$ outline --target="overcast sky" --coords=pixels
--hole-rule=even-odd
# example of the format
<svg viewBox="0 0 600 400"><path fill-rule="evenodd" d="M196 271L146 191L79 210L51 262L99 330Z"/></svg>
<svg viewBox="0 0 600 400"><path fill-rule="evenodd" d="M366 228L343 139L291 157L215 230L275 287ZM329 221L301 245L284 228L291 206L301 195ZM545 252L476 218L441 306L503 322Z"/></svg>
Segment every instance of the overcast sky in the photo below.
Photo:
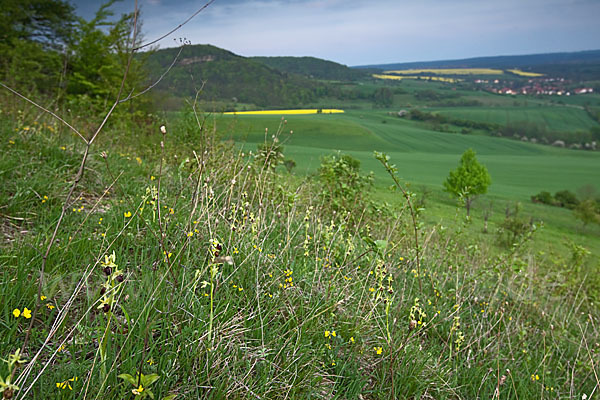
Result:
<svg viewBox="0 0 600 400"><path fill-rule="evenodd" d="M216 0L211 5L170 37L160 42L161 47L175 46L174 38L185 37L194 44L211 44L244 56L314 56L352 66L356 65L466 58L470 57L589 50L600 48L600 0L317 0ZM137 0L142 12L144 36L148 40L158 37L180 24L203 5L204 1L182 0ZM78 14L90 19L101 2L94 0L74 0ZM125 0L112 7L118 13L133 10L133 0Z"/></svg>

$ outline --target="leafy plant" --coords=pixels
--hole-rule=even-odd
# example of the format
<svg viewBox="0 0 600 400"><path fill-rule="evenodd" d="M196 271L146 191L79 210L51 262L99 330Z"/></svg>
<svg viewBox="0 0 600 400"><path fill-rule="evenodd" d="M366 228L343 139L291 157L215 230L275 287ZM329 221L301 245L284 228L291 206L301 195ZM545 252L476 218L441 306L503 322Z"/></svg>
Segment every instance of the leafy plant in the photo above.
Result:
<svg viewBox="0 0 600 400"><path fill-rule="evenodd" d="M449 175L444 183L444 187L446 191L464 200L467 212L467 217L469 217L472 203L474 199L479 195L487 193L487 189L491 183L491 179L486 167L479 163L474 150L468 149L462 155L457 169L450 171Z"/></svg>
<svg viewBox="0 0 600 400"><path fill-rule="evenodd" d="M347 154L338 154L328 155L321 158L321 164L318 170L319 179L324 186L321 196L329 201L335 210L349 210L363 205L364 201L364 190L368 188L372 185L373 179L372 175L360 175L360 161Z"/></svg>
<svg viewBox="0 0 600 400"><path fill-rule="evenodd" d="M135 387L131 391L134 395L136 399L143 399L147 397L154 399L154 394L149 387L160 378L158 374L152 373L154 374L145 375L142 373L137 373L135 377L129 374L124 373L117 376L124 381L131 383L130 384Z"/></svg>

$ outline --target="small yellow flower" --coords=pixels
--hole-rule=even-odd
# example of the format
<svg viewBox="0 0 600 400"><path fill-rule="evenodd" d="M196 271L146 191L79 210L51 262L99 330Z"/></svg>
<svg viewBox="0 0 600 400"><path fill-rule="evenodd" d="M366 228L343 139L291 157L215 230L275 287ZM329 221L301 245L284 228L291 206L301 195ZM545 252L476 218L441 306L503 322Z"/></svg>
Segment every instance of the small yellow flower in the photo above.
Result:
<svg viewBox="0 0 600 400"><path fill-rule="evenodd" d="M350 340L351 343L355 343L355 341L354 337L351 337Z"/></svg>
<svg viewBox="0 0 600 400"><path fill-rule="evenodd" d="M149 365L153 365L155 364L155 360L154 362L153 358L149 358L151 359L147 360L147 362Z"/></svg>
<svg viewBox="0 0 600 400"><path fill-rule="evenodd" d="M192 237L194 233L194 232L191 231L187 233L187 235L188 237Z"/></svg>
<svg viewBox="0 0 600 400"><path fill-rule="evenodd" d="M41 301L43 301L47 299L48 298L44 295L41 295L40 298Z"/></svg>
<svg viewBox="0 0 600 400"><path fill-rule="evenodd" d="M381 355L382 353L382 347L375 347L373 348L377 355Z"/></svg>
<svg viewBox="0 0 600 400"><path fill-rule="evenodd" d="M153 175L150 177L150 181L151 179L152 181L156 179Z"/></svg>
<svg viewBox="0 0 600 400"><path fill-rule="evenodd" d="M56 307L50 303L47 303L46 306L49 310L52 310Z"/></svg>
<svg viewBox="0 0 600 400"><path fill-rule="evenodd" d="M22 314L24 318L29 319L30 319L32 315L31 314L31 310L29 310L29 309L25 307Z"/></svg>
<svg viewBox="0 0 600 400"><path fill-rule="evenodd" d="M336 332L334 329L331 333L332 336L334 337L338 336L336 334Z"/></svg>
<svg viewBox="0 0 600 400"><path fill-rule="evenodd" d="M73 387L71 386L71 382L74 382L78 380L78 377L74 377L62 382L57 382L56 385L57 388L64 389L68 388L69 390L73 390Z"/></svg>
<svg viewBox="0 0 600 400"><path fill-rule="evenodd" d="M135 158L138 164L141 165L142 163L142 161L140 157L137 157Z"/></svg>
<svg viewBox="0 0 600 400"><path fill-rule="evenodd" d="M132 393L136 396L141 395L144 390L146 390L142 387L141 383L137 389L132 389Z"/></svg>
<svg viewBox="0 0 600 400"><path fill-rule="evenodd" d="M369 291L371 292L374 292L375 290L375 289L371 287L370 289L369 287Z"/></svg>
<svg viewBox="0 0 600 400"><path fill-rule="evenodd" d="M21 311L18 309L14 309L12 313L13 313L14 317L17 318L21 315Z"/></svg>
<svg viewBox="0 0 600 400"><path fill-rule="evenodd" d="M126 211L128 212L124 212L124 217L127 218L131 217L131 215L132 215L130 211Z"/></svg>
<svg viewBox="0 0 600 400"><path fill-rule="evenodd" d="M324 333L325 337L329 337L331 333L329 330L326 330Z"/></svg>
<svg viewBox="0 0 600 400"><path fill-rule="evenodd" d="M173 208L169 208L169 214L174 214L174 209Z"/></svg>

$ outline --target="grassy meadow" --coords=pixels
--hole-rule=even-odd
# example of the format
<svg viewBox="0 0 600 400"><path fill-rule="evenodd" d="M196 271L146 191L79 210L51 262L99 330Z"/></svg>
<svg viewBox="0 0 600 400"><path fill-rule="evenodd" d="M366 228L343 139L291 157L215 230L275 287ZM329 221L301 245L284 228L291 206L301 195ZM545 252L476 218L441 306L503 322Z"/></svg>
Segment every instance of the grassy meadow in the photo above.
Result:
<svg viewBox="0 0 600 400"><path fill-rule="evenodd" d="M2 139L3 217L2 275L1 351L8 357L0 372L14 398L141 398L144 391L159 399L188 398L466 398L566 398L592 393L599 382L595 377L598 330L596 311L598 282L589 273L594 268L579 236L566 251L533 250L528 234L512 245L498 246L495 233L482 234L479 214L468 224L452 200L435 188L413 221L411 211L419 196L407 203L384 188L394 183L370 151L347 151L376 173L375 197L339 208L318 179L303 178L315 170L318 157L340 144L387 149L403 180L435 187L455 163L464 143L477 148L499 187L503 180L496 171L504 157L529 167L547 158L577 170L577 153L498 139L444 134L411 128L407 137L396 137L390 126L404 122L381 123L380 111L355 114L290 118L277 135L278 118L241 116L232 127L244 127L248 148L272 132L285 144L286 154L298 160L297 175L271 169L259 156L243 156L225 140L234 131L216 128L233 117L208 118L195 127L185 121L167 120L164 136L157 125L146 136L142 147L116 126L99 138L74 196L67 196L84 150L78 138L62 129L26 129L4 119L1 126ZM508 178L494 196L506 197L515 185ZM427 135L460 139L458 143L417 139ZM573 220L564 210L546 210L558 219ZM323 147L312 147L302 132L307 131ZM56 237L52 233L65 210ZM286 131L295 128L288 141ZM329 137L319 126L326 125Z"/></svg>
<svg viewBox="0 0 600 400"><path fill-rule="evenodd" d="M318 86L326 95L314 100L305 92L304 111L266 109L231 99L218 100L259 111L258 115L200 111L217 103L190 101L186 111L145 113L134 107L149 105L116 101L103 126L106 104L75 96L82 104L56 105L55 111L71 123L71 129L39 108L5 91L0 98L0 287L0 396L5 399L501 399L592 399L600 391L600 224L583 225L569 209L530 202L539 191L592 192L600 180L600 153L524 142L448 123L445 127L397 116L400 109L417 109L471 121L541 124L562 134L599 126L582 107L600 105L598 96L563 104L539 98L516 99L472 89L463 82L378 81L370 78L342 85L348 99L330 97L336 90ZM441 188L445 179L469 147L488 169L492 180L488 193L475 200L469 219L463 206ZM382 107L376 94L389 104Z"/></svg>
<svg viewBox="0 0 600 400"><path fill-rule="evenodd" d="M513 207L517 202L524 206L524 213L547 224L540 234L540 248L550 238L559 249L563 247L563 236L576 240L580 238L599 255L600 245L597 236L600 232L597 226L588 226L584 231L580 222L574 219L571 211L531 203L530 197L542 191L556 192L565 189L575 192L582 187L600 182L600 154L551 147L546 145L526 143L510 139L476 135L449 134L430 130L417 122L391 117L382 111L350 111L343 115L301 116L285 116L287 122L282 125L282 117L241 116L233 120L228 116L218 117L217 125L229 127L224 137L242 143L245 150L252 151L274 132L280 130L285 156L291 158L297 163L296 174L309 175L317 171L322 156L338 150L347 153L360 160L363 172L374 172L377 193L386 198L386 189L389 185L387 175L373 155L373 151L386 151L398 167L400 177L413 186L413 190L432 192L437 210L429 218L448 218L456 213L456 201L442 191L442 184L451 169L455 168L463 151L471 147L477 152L479 160L488 168L493 182L487 195L480 199L477 212L482 213L492 203L497 222L501 221L506 207Z"/></svg>

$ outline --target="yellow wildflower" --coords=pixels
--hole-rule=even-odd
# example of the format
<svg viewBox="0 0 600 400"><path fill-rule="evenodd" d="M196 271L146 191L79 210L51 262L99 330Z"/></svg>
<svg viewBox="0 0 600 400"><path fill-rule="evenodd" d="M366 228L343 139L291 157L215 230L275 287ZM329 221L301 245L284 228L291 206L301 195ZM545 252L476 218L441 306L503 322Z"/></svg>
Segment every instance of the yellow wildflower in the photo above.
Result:
<svg viewBox="0 0 600 400"><path fill-rule="evenodd" d="M138 388L136 389L132 389L132 393L136 396L141 395L144 390L145 390L141 384L140 384Z"/></svg>
<svg viewBox="0 0 600 400"><path fill-rule="evenodd" d="M130 211L126 211L128 212L124 212L124 217L127 218L131 217L131 215L132 215Z"/></svg>
<svg viewBox="0 0 600 400"><path fill-rule="evenodd" d="M18 309L14 309L12 313L13 313L14 317L17 318L21 315L21 311Z"/></svg>
<svg viewBox="0 0 600 400"><path fill-rule="evenodd" d="M29 319L31 318L31 310L29 310L29 309L25 307L22 314L24 318Z"/></svg>

